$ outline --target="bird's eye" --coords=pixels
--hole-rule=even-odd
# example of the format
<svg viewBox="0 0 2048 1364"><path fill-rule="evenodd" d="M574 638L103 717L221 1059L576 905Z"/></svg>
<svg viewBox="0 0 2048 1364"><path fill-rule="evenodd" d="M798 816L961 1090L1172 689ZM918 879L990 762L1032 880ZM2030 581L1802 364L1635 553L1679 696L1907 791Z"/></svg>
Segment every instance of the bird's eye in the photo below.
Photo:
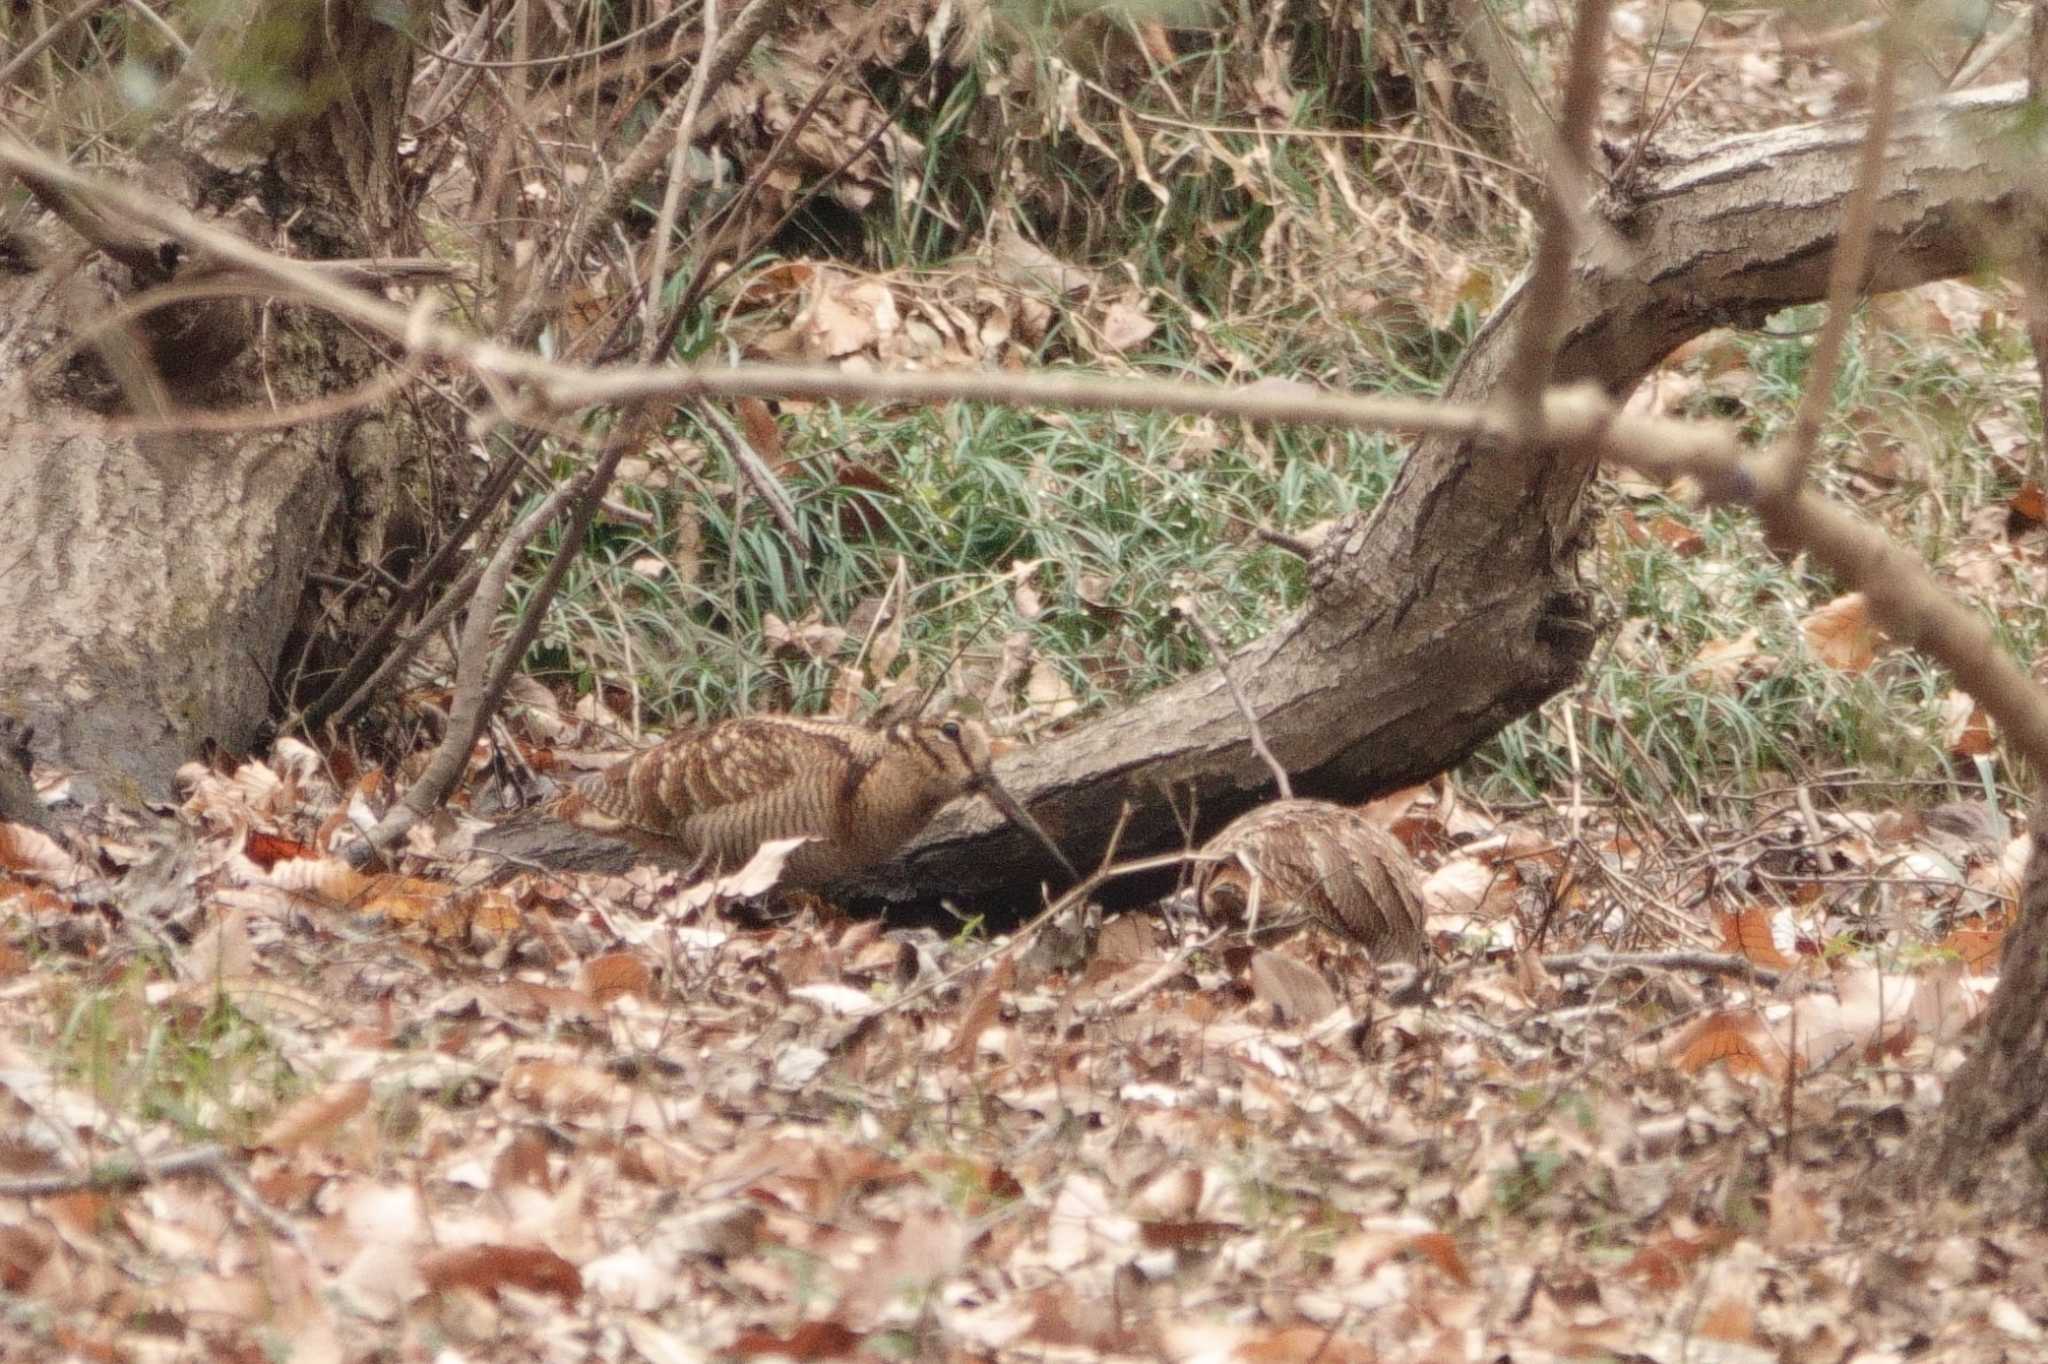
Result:
<svg viewBox="0 0 2048 1364"><path fill-rule="evenodd" d="M948 740L958 742L962 736L961 726L957 721L946 720L939 727L941 735Z"/></svg>

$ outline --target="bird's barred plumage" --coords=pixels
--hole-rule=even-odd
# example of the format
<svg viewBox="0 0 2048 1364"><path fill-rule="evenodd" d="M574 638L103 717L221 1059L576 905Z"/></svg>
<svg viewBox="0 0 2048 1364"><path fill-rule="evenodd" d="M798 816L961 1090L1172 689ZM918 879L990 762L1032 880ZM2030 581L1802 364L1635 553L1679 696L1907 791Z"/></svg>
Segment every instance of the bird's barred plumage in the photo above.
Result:
<svg viewBox="0 0 2048 1364"><path fill-rule="evenodd" d="M986 792L1007 815L1065 859L992 777L989 733L975 721L897 722L881 728L825 719L765 715L732 719L678 732L656 746L582 780L552 807L556 818L666 854L732 869L770 838L808 837L784 865L784 884L817 885L851 876L892 857L948 801L971 792Z"/></svg>

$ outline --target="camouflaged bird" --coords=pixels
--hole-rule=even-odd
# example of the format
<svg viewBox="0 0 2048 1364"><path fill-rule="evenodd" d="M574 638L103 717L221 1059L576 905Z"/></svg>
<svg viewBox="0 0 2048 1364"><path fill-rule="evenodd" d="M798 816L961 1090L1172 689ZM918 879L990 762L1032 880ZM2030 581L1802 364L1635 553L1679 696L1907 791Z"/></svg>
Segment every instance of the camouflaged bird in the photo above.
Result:
<svg viewBox="0 0 2048 1364"><path fill-rule="evenodd" d="M885 861L919 832L942 806L962 794L985 793L1006 817L1039 840L1072 876L1079 877L1054 842L993 777L989 731L976 721L953 717L931 722L895 721L876 728L855 722L761 714L682 730L655 746L585 778L556 801L550 811L557 819L661 853L732 871L744 863L765 840L806 836L786 861L781 884L814 886L844 879Z"/></svg>
<svg viewBox="0 0 2048 1364"><path fill-rule="evenodd" d="M1365 947L1376 962L1426 960L1431 956L1417 870L1399 841L1352 809L1318 800L1295 799L1272 801L1238 818L1203 849L1214 856L1197 879L1197 898L1211 920L1233 921L1248 918L1256 879L1260 923L1276 929L1305 919Z"/></svg>

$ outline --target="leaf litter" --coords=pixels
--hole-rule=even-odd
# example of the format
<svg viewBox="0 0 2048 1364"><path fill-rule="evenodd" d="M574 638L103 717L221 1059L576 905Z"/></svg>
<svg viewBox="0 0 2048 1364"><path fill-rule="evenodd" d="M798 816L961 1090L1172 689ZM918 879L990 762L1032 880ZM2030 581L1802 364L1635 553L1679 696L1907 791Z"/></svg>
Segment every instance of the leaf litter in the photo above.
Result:
<svg viewBox="0 0 2048 1364"><path fill-rule="evenodd" d="M1835 1234L1912 1127L1926 1120L1987 1001L2019 863L1987 819L1875 817L1783 798L1745 827L1658 838L1596 808L1573 841L1559 812L1493 813L1443 780L1365 808L1416 856L1438 980L1421 1003L1390 1003L1362 949L1320 934L1180 949L1176 913L1081 919L1063 955L851 920L816 897L788 898L780 918L740 912L774 883L784 846L722 881L686 888L673 872L517 876L486 886L469 856L416 846L404 875L365 878L340 860L363 783L344 789L288 740L267 761L188 773L180 856L170 862L111 825L97 848L6 828L0 863L13 893L0 1080L19 1119L0 1192L0 1264L17 1299L104 1358L176 1358L200 1347L335 1361L447 1348L471 1359L951 1358L1394 1359L1646 1358L1969 1357L1995 1340L2020 1348L2047 1305L2038 1230L1907 1223L1881 1258ZM219 1164L155 1177L150 1170L210 1142ZM154 1074L152 1055L183 1048L204 1077ZM66 1019L87 1000L102 1017L89 1041Z"/></svg>

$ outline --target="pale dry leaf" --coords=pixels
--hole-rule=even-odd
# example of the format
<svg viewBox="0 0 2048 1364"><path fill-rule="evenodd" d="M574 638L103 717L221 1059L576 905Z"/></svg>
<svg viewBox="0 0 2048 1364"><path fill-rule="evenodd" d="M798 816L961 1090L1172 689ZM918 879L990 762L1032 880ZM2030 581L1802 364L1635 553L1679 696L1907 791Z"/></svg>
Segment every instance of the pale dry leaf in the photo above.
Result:
<svg viewBox="0 0 2048 1364"><path fill-rule="evenodd" d="M348 1120L367 1109L373 1094L368 1082L359 1080L331 1084L292 1103L274 1117L256 1137L254 1145L282 1151L309 1144L330 1142Z"/></svg>
<svg viewBox="0 0 2048 1364"><path fill-rule="evenodd" d="M1057 721L1080 710L1081 703L1063 672L1048 660L1041 658L1033 662L1025 687L1025 696L1028 708L1035 717L1045 721Z"/></svg>
<svg viewBox="0 0 2048 1364"><path fill-rule="evenodd" d="M1102 340L1109 349L1119 354L1128 352L1143 344L1158 330L1158 324L1135 303L1120 299L1106 308L1101 325Z"/></svg>
<svg viewBox="0 0 2048 1364"><path fill-rule="evenodd" d="M1686 668L1689 674L1702 676L1707 683L1722 691L1734 693L1747 684L1768 676L1776 670L1779 660L1761 649L1758 629L1752 628L1733 640L1713 639L1702 645Z"/></svg>
<svg viewBox="0 0 2048 1364"><path fill-rule="evenodd" d="M745 865L729 875L692 886L676 897L675 907L678 913L687 913L719 901L746 900L765 893L779 881L789 854L808 839L804 837L765 840Z"/></svg>
<svg viewBox="0 0 2048 1364"><path fill-rule="evenodd" d="M1860 672L1868 669L1874 660L1879 636L1870 616L1868 599L1862 592L1841 595L1810 613L1801 621L1802 634L1810 651L1825 665L1841 672Z"/></svg>
<svg viewBox="0 0 2048 1364"><path fill-rule="evenodd" d="M223 910L205 930L200 933L180 955L187 980L214 981L248 976L255 968L255 951L249 935L247 910L239 907L231 907Z"/></svg>
<svg viewBox="0 0 2048 1364"><path fill-rule="evenodd" d="M1029 621L1038 619L1043 613L1043 602L1033 580L1042 560L1018 560L1011 564L1005 575L1012 584L1014 609L1022 619Z"/></svg>
<svg viewBox="0 0 2048 1364"><path fill-rule="evenodd" d="M86 869L59 843L48 835L24 825L0 822L0 868L12 871L31 873L44 880L59 884L68 884L83 879Z"/></svg>
<svg viewBox="0 0 2048 1364"><path fill-rule="evenodd" d="M1989 717L1967 692L1955 688L1945 697L1942 706L1942 735L1945 749L1953 755L1968 757L1985 756L1994 752L1996 746Z"/></svg>

